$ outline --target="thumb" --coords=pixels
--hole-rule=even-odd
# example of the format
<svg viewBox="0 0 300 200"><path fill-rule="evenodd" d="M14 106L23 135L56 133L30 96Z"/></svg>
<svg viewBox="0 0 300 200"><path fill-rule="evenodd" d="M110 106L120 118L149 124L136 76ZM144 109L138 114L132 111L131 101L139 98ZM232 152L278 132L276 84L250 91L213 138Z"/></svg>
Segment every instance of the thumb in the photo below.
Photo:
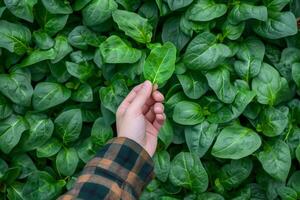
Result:
<svg viewBox="0 0 300 200"><path fill-rule="evenodd" d="M135 98L132 102L128 109L129 110L132 112L142 112L142 109L147 100L151 97L152 91L152 83L149 81L145 81L142 86L142 87L138 93L137 94Z"/></svg>

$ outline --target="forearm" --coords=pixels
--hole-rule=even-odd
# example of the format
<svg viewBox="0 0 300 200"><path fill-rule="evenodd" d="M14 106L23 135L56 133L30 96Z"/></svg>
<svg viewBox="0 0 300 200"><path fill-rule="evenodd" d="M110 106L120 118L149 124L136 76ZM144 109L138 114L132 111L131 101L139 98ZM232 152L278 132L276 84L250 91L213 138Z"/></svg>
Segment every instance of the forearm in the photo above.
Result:
<svg viewBox="0 0 300 200"><path fill-rule="evenodd" d="M141 194L143 189L152 179L154 175L153 170L153 163L151 158L143 148L133 141L125 138L114 138L99 151L94 159L91 160L85 167L81 175L79 176L74 188L63 196L59 198L60 200L79 199L86 199L90 200L97 199L138 199Z"/></svg>

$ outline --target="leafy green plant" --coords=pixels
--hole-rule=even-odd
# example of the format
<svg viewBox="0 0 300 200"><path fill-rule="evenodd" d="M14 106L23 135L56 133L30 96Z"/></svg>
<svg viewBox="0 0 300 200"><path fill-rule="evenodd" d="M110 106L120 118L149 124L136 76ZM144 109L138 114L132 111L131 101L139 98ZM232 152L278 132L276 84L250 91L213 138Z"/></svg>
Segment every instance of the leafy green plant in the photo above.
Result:
<svg viewBox="0 0 300 200"><path fill-rule="evenodd" d="M56 198L71 188L83 167L107 141L114 137L115 113L120 103L132 87L147 79L157 84L165 96L165 108L167 119L159 134L158 149L153 159L157 176L146 188L141 199L177 200L224 199L300 200L300 35L297 24L300 14L300 2L295 0L26 0L0 0L0 199L50 200Z"/></svg>

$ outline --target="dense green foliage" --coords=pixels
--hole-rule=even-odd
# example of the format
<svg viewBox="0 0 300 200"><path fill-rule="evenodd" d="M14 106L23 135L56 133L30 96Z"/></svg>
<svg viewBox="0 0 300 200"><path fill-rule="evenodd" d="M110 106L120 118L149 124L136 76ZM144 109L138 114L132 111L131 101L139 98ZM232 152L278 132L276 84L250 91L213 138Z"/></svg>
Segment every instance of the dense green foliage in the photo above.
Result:
<svg viewBox="0 0 300 200"><path fill-rule="evenodd" d="M293 200L300 199L300 49L300 37L296 20L300 15L300 4L297 0L10 0L0 0L0 199L19 200L45 200L54 199L72 186L83 166L106 142L114 136L115 114L117 107L133 86L147 79L158 84L160 89L165 95L165 110L168 118L160 132L158 150L154 158L156 177L144 192L141 199L168 200L184 199L189 200L221 200L225 199L244 200Z"/></svg>

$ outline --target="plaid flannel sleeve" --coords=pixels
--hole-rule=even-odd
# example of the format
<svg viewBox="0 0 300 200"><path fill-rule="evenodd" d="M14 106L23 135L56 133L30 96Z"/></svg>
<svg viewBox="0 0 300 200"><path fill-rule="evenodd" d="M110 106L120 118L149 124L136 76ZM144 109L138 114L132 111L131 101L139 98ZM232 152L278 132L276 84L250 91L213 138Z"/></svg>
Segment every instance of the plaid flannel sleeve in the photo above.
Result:
<svg viewBox="0 0 300 200"><path fill-rule="evenodd" d="M78 178L73 189L57 199L60 200L100 200L104 199L113 200L117 199L130 200L138 199L144 188L154 177L153 166L153 161L146 151L137 143L127 138L114 138L103 147L91 161L87 163L82 173Z"/></svg>

